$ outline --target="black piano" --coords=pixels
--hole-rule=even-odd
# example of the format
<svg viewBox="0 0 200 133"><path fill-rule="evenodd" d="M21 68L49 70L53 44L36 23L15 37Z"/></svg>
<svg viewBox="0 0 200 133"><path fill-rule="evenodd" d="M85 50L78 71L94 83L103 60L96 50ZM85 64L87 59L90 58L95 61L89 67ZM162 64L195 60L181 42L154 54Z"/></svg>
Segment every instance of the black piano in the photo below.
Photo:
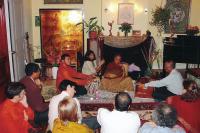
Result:
<svg viewBox="0 0 200 133"><path fill-rule="evenodd" d="M188 69L188 64L198 64L198 68L199 67L200 61L200 36L191 36L183 35L179 35L175 38L171 38L167 37L163 40L164 46L163 55L164 61L168 59L170 59L174 60L175 63L185 63L187 64L187 68L185 69Z"/></svg>

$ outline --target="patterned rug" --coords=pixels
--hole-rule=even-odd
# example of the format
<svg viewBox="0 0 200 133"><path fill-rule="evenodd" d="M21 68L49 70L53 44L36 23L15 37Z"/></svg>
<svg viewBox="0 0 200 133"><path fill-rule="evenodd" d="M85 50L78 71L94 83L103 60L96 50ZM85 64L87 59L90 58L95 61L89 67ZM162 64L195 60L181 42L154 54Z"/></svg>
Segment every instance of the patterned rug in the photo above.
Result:
<svg viewBox="0 0 200 133"><path fill-rule="evenodd" d="M92 116L96 116L98 108L106 108L110 110L113 110L114 108L113 104L114 102L114 98L116 94L116 93L109 92L105 91L98 90L98 95L86 95L79 97L78 98L80 102L81 106L81 110L83 111L83 116L85 117ZM158 102L155 102L155 100L151 98L147 98L135 97L135 96L134 92L128 92L129 94L132 98L132 103L130 109L131 111L135 111L139 114L142 121L147 121L151 119L151 115L152 111L155 107L155 106L159 104ZM57 95L55 87L55 80L48 80L50 81L45 81L43 87L42 92L43 98L44 96L45 101L50 101L51 98L55 95Z"/></svg>

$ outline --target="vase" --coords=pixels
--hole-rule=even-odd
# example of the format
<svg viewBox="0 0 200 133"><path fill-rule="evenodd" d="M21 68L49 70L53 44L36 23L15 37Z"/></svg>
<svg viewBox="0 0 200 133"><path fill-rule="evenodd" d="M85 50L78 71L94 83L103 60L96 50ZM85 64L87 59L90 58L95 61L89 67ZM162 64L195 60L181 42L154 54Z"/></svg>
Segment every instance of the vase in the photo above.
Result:
<svg viewBox="0 0 200 133"><path fill-rule="evenodd" d="M52 67L52 76L54 80L55 78L56 80L57 76L58 67Z"/></svg>

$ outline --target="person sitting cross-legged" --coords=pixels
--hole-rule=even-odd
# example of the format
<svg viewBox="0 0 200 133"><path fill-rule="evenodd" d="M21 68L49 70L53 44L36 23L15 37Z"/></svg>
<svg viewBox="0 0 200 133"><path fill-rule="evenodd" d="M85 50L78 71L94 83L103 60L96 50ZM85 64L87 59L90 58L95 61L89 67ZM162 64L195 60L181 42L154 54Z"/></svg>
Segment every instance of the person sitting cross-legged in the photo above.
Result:
<svg viewBox="0 0 200 133"><path fill-rule="evenodd" d="M129 108L132 102L132 100L128 93L124 92L121 92L117 94L115 98L115 109L112 111L106 110L108 109L101 108L98 110L97 119L99 123L101 126L101 133L137 133L140 126L140 119L138 114L129 110Z"/></svg>
<svg viewBox="0 0 200 133"><path fill-rule="evenodd" d="M67 97L72 98L74 99L77 105L77 111L78 119L78 123L83 123L87 124L90 128L95 129L99 128L99 124L97 122L96 117L94 117L86 118L82 119L81 108L80 109L80 104L77 98L73 98L75 93L76 93L75 88L75 83L71 81L67 80L63 80L60 84L59 89L61 93L53 97L52 98L49 105L49 113L48 115L49 119L48 123L49 123L50 130L52 131L53 127L53 123L56 118L58 118L58 106L60 101Z"/></svg>
<svg viewBox="0 0 200 133"><path fill-rule="evenodd" d="M160 80L152 81L148 83L144 84L140 84L140 87L145 89L149 87L155 87L153 94L152 93L153 98L157 99L158 100L166 100L168 97L176 95L181 95L183 92L183 79L180 73L175 69L175 65L173 61L171 60L167 60L166 62L165 60L164 69L165 71L168 75L164 78Z"/></svg>
<svg viewBox="0 0 200 133"><path fill-rule="evenodd" d="M91 81L92 83L93 77L94 79L93 75L89 75L83 74L79 72L78 72L73 68L70 66L71 62L70 57L68 54L63 54L61 57L61 61L59 65L58 71L57 73L56 86L59 92L59 87L60 83L64 80L69 80L75 83L76 83L76 88L75 86L76 94L74 95L78 96L82 95L87 94L87 91L85 87L84 86L89 84Z"/></svg>
<svg viewBox="0 0 200 133"><path fill-rule="evenodd" d="M32 110L27 103L26 98L25 91L25 87L22 83L16 82L14 82L9 84L7 89L6 90L6 94L7 98L0 106L0 132L3 133L28 133L29 129L33 128L32 127L29 123L29 120L33 120L34 118L34 114Z"/></svg>
<svg viewBox="0 0 200 133"><path fill-rule="evenodd" d="M152 122L148 122L144 123L142 127L140 128L139 133L185 133L185 130L181 127L177 125L177 113L175 109L171 106L167 104L162 103L158 105L152 114Z"/></svg>
<svg viewBox="0 0 200 133"><path fill-rule="evenodd" d="M53 128L52 133L93 133L93 131L85 125L83 124L79 124L78 121L78 117L77 113L78 109L77 110L77 105L76 101L72 98L66 98L59 102L58 109L58 118L54 120Z"/></svg>

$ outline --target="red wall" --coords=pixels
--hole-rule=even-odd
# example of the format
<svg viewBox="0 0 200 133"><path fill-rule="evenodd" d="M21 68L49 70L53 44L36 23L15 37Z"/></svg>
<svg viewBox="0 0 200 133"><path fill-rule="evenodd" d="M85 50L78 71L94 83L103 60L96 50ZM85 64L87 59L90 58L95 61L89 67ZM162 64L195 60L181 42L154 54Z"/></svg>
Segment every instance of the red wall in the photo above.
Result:
<svg viewBox="0 0 200 133"><path fill-rule="evenodd" d="M5 12L3 0L0 0L0 103L5 97L5 93L4 95L5 88L9 82L10 80L10 73L9 66L8 49L6 29L6 27Z"/></svg>

